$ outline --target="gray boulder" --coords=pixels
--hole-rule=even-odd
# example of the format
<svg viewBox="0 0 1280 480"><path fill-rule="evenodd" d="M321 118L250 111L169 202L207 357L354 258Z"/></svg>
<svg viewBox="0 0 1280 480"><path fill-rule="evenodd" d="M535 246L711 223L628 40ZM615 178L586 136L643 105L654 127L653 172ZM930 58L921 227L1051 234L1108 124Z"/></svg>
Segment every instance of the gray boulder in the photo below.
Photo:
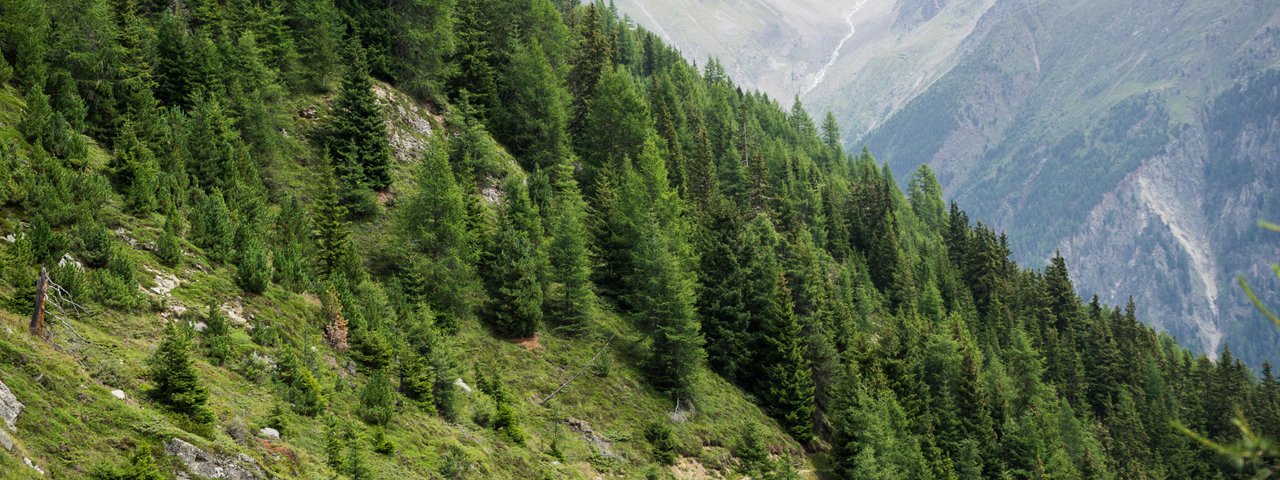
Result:
<svg viewBox="0 0 1280 480"><path fill-rule="evenodd" d="M203 478L229 480L262 480L266 477L262 470L251 458L244 455L231 456L211 454L181 439L175 438L165 444L165 453L177 458L191 474Z"/></svg>
<svg viewBox="0 0 1280 480"><path fill-rule="evenodd" d="M17 418L25 406L17 400L17 399L3 382L0 382L0 418L10 430L15 430Z"/></svg>

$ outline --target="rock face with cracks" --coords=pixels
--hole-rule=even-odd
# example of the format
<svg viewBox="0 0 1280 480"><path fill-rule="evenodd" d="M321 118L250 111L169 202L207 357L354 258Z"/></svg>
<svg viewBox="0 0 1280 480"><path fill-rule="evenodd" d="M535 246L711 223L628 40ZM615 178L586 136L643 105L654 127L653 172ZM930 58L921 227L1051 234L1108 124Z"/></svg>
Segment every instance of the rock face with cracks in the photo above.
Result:
<svg viewBox="0 0 1280 480"><path fill-rule="evenodd" d="M6 385L0 381L0 419L9 430L14 430L16 427L16 422L24 407L17 399Z"/></svg>
<svg viewBox="0 0 1280 480"><path fill-rule="evenodd" d="M258 480L266 478L261 469L252 458L242 454L233 457L211 454L181 439L175 438L165 444L165 453L176 458L183 464L187 471L199 478L230 480Z"/></svg>

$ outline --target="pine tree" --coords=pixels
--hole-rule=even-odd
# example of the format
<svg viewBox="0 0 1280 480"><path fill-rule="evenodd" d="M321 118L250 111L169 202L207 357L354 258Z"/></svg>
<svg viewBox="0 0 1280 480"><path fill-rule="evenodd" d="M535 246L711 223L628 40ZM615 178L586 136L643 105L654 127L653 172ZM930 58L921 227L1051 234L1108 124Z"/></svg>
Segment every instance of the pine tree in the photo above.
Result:
<svg viewBox="0 0 1280 480"><path fill-rule="evenodd" d="M916 216L924 222L932 231L941 231L945 226L946 216L941 187L932 171L927 164L921 164L913 173L909 183L909 198L912 209Z"/></svg>
<svg viewBox="0 0 1280 480"><path fill-rule="evenodd" d="M765 377L762 398L774 417L778 419L792 436L802 443L809 441L812 434L812 424L814 387L800 324L793 310L790 291L780 271L775 278L775 285L766 305L766 310L758 313L763 316L762 329L763 341L767 349L762 355Z"/></svg>
<svg viewBox="0 0 1280 480"><path fill-rule="evenodd" d="M472 108L472 113L482 120L487 120L491 111L498 107L498 54L491 40L494 29L492 25L496 20L488 7L496 3L477 0L459 0L454 13L454 38L456 46L450 61L452 67L448 79L449 88L457 100L466 101Z"/></svg>
<svg viewBox="0 0 1280 480"><path fill-rule="evenodd" d="M588 101L595 97L596 88L604 71L612 64L612 46L604 31L604 22L598 5L593 3L584 7L574 26L577 31L575 37L574 55L571 61L572 67L568 75L567 84L573 100L572 111L571 133L575 138L580 135L589 124L587 117L590 110Z"/></svg>
<svg viewBox="0 0 1280 480"><path fill-rule="evenodd" d="M201 383L191 357L191 343L189 330L172 325L167 328L166 337L159 345L150 360L149 378L153 383L150 394L153 399L197 424L208 425L214 421L214 416L207 406L208 392Z"/></svg>
<svg viewBox="0 0 1280 480"><path fill-rule="evenodd" d="M407 284L422 295L436 311L454 318L465 318L472 314L477 285L473 239L467 228L468 214L463 192L456 182L443 145L434 144L428 148L416 177L417 191L409 195L399 210L398 229L410 252Z"/></svg>
<svg viewBox="0 0 1280 480"><path fill-rule="evenodd" d="M152 150L138 138L137 129L132 122L126 121L115 144L115 153L111 165L118 188L124 195L129 209L137 213L150 213L159 206L157 198L160 180L159 164Z"/></svg>
<svg viewBox="0 0 1280 480"><path fill-rule="evenodd" d="M653 133L647 104L635 85L636 81L625 69L611 68L602 73L587 106L589 113L581 132L573 137L579 154L583 160L584 184L588 191L592 191L600 170L610 168L624 158L638 159Z"/></svg>
<svg viewBox="0 0 1280 480"><path fill-rule="evenodd" d="M490 114L493 133L521 163L528 172L537 169L553 171L555 165L565 161L569 154L568 119L568 93L560 84L560 80L539 43L535 40L516 50L501 79L499 96L501 107L496 109Z"/></svg>
<svg viewBox="0 0 1280 480"><path fill-rule="evenodd" d="M230 260L234 246L234 228L232 218L221 190L215 188L211 193L205 195L196 207L192 220L192 236L196 244L204 248L208 255L215 260L224 262Z"/></svg>
<svg viewBox="0 0 1280 480"><path fill-rule="evenodd" d="M347 260L350 256L349 230L346 220L346 209L340 198L338 181L329 159L326 155L319 165L318 179L319 187L313 208L313 214L316 219L314 237L318 251L316 265L321 279L329 279L348 273Z"/></svg>
<svg viewBox="0 0 1280 480"><path fill-rule="evenodd" d="M542 273L545 269L546 257L541 244L541 226L537 212L530 202L526 188L520 179L507 181L506 192L499 222L498 237L494 243L495 251L490 254L487 265L490 300L489 310L493 319L495 329L502 335L512 337L527 337L533 335L542 321L543 296Z"/></svg>
<svg viewBox="0 0 1280 480"><path fill-rule="evenodd" d="M400 392L430 413L435 413L435 402L434 393L437 377L435 372L424 357L411 350L401 351L399 365Z"/></svg>
<svg viewBox="0 0 1280 480"><path fill-rule="evenodd" d="M389 168L390 156L390 146L382 109L374 92L363 49L356 45L351 47L350 65L344 77L339 95L334 105L333 119L325 137L325 144L333 158L336 172L342 184L344 198L355 198L362 188L384 190L390 186L391 181Z"/></svg>
<svg viewBox="0 0 1280 480"><path fill-rule="evenodd" d="M398 87L420 98L426 98L437 93L439 79L447 78L450 67L446 60L458 45L453 32L455 0L393 0L387 3L388 8L384 19L388 24L387 38L391 39L392 74Z"/></svg>
<svg viewBox="0 0 1280 480"><path fill-rule="evenodd" d="M281 202L281 208L274 225L272 247L272 257L275 274L274 280L284 288L297 292L309 286L313 267L313 245L310 238L313 233L312 220L306 213L302 204L297 197L291 195Z"/></svg>
<svg viewBox="0 0 1280 480"><path fill-rule="evenodd" d="M704 360L703 340L695 308L696 297L694 276L684 266L676 253L682 249L669 233L658 230L656 220L652 218L642 220L633 260L635 295L632 301L643 326L652 330L653 345L649 365L654 383L662 388L684 395L691 393L693 376Z"/></svg>
<svg viewBox="0 0 1280 480"><path fill-rule="evenodd" d="M180 237L178 231L178 221L176 213L171 212L166 217L162 233L156 244L156 256L165 266L174 267L180 265L182 261L184 253Z"/></svg>
<svg viewBox="0 0 1280 480"><path fill-rule="evenodd" d="M393 418L396 401L395 394L386 371L380 369L371 373L367 383L360 393L360 400L361 404L360 417L369 424L379 426L386 426Z"/></svg>
<svg viewBox="0 0 1280 480"><path fill-rule="evenodd" d="M332 0L298 0L285 3L287 23L297 45L299 63L303 68L301 75L297 75L309 91L327 91L331 86L333 73L338 71L341 60L339 53L341 42L341 14L335 7Z"/></svg>
<svg viewBox="0 0 1280 480"><path fill-rule="evenodd" d="M264 244L261 237L256 228L246 222L241 224L237 237L236 283L246 292L256 294L262 294L269 285L274 272L271 258L270 251Z"/></svg>
<svg viewBox="0 0 1280 480"><path fill-rule="evenodd" d="M304 416L313 417L323 411L326 402L323 390L319 382L310 369L299 360L296 354L289 352L284 355L279 364L278 369L281 381L286 389L285 398L291 405L294 412Z"/></svg>
<svg viewBox="0 0 1280 480"><path fill-rule="evenodd" d="M554 315L557 323L573 332L581 332L587 328L595 312L595 298L591 280L592 270L588 243L590 239L586 224L587 206L573 177L572 167L566 163L559 166L555 173L556 192L550 214L548 229L552 239L548 247L548 254L552 269L552 280L559 284L559 293L548 299L548 311Z"/></svg>
<svg viewBox="0 0 1280 480"><path fill-rule="evenodd" d="M205 320L205 328L201 333L204 339L206 351L211 363L215 365L223 365L231 355L233 348L229 327L226 318L216 304L210 304Z"/></svg>

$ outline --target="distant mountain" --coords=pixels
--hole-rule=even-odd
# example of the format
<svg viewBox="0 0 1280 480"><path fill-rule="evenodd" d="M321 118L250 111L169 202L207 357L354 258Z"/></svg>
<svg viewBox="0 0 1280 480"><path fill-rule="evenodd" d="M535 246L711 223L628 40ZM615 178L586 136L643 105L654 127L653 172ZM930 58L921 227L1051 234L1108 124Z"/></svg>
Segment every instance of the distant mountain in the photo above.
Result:
<svg viewBox="0 0 1280 480"><path fill-rule="evenodd" d="M1133 295L1148 321L1207 352L1216 353L1225 345L1254 365L1277 358L1280 336L1249 304L1235 284L1237 274L1250 279L1272 303L1280 303L1280 287L1265 265L1280 258L1280 246L1262 236L1255 221L1280 215L1280 74L1272 70L1280 60L1280 2L1231 0L1164 2L1024 0L899 0L895 2L793 2L788 10L762 2L696 2L657 6L663 2L627 0L617 4L641 24L671 39L692 58L719 55L736 75L788 103L797 94L810 110L832 110L846 129L849 146L866 145L902 177L923 162L933 166L948 196L964 204L974 216L1006 231L1022 262L1040 263L1058 249L1066 257L1083 294L1097 293L1106 303L1122 304ZM681 15L643 16L643 9L678 9Z"/></svg>

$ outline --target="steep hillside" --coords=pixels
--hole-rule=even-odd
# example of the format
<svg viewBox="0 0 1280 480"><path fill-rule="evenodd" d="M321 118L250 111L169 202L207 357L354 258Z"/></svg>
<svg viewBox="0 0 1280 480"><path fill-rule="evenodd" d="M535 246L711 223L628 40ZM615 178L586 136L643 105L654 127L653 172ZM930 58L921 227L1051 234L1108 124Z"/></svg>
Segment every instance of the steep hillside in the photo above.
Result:
<svg viewBox="0 0 1280 480"><path fill-rule="evenodd" d="M546 0L262 1L0 0L0 416L0 476L105 480L319 478L727 478L732 479L1227 478L1275 471L1280 455L1253 437L1280 438L1280 383L1268 368L1257 377L1225 349L1218 360L1189 352L1170 337L1140 323L1136 307L1080 297L1062 255L1037 268L1015 262L1012 238L943 200L944 189L927 165L912 171L905 191L870 151L845 152L840 125L736 84L718 61L695 66L651 32L634 28L604 4ZM1260 108L1239 137L1205 131L1209 143L1269 154L1271 110ZM892 10L895 28L911 29L949 16L946 5L923 1ZM1117 112L1154 122L1170 116L1149 101ZM1231 95L1271 100L1274 80L1260 81ZM1248 182L1255 172L1236 166L1215 173L1213 182ZM1238 102L1224 96L1216 123L1229 125ZM1247 454L1222 455L1201 440L1237 445Z"/></svg>
<svg viewBox="0 0 1280 480"><path fill-rule="evenodd" d="M500 341L478 323L464 323L448 341L456 351L454 377L461 399L453 418L443 418L407 401L396 407L397 420L384 429L361 426L361 392L367 382L351 358L332 351L322 333L321 300L274 285L261 295L247 295L236 285L236 270L209 258L199 247L185 243L182 265L167 267L155 253L164 219L122 215L117 200L105 206L117 223L107 225L139 270L139 284L134 311L105 308L77 298L76 279L56 272L53 278L71 293L50 299L47 341L28 334L34 269L6 270L7 311L0 312L0 380L22 406L13 430L0 429L10 455L0 454L0 479L31 479L43 470L45 478L82 478L105 465L122 464L131 452L166 451L159 463L162 472L189 472L215 478L333 478L329 456L332 422L355 427L356 448L371 478L631 478L669 469L654 461L644 428L672 417L677 461L669 470L687 479L708 471L732 475L737 465L732 452L745 428L754 428L768 451L798 457L801 449L738 390L713 374L698 375L697 388L706 395L693 412L651 388L638 368L637 351L645 336L613 314L601 315L588 335L570 336L547 332L522 342ZM228 320L232 356L222 363L205 356L211 338L196 334L197 372L210 394L209 407L218 420L212 432L197 434L181 416L170 414L149 401L148 359L169 324L191 323L206 331L210 304ZM390 202L416 190L410 180L430 142L440 142L445 119L392 87L376 85L396 158ZM271 381L278 364L296 351L327 393L328 417L296 414L285 400L287 389ZM485 380L503 383L526 439L516 443L490 427L494 399L479 389ZM327 120L333 97L311 97L294 101L289 110L299 112L286 126L289 137L304 138ZM282 166L276 172L286 191L309 197L317 180L306 164ZM377 249L389 233L373 224L354 239L362 249ZM14 126L23 105L7 87L0 122ZM9 216L5 234L11 242L27 227L26 218ZM373 452L383 437L395 447L388 453ZM68 252L59 265L83 262L84 258ZM523 175L507 155L501 169ZM563 383L576 378L547 403L541 403ZM214 476L215 467L241 476ZM14 130L7 126L3 134L14 139ZM14 255L13 243L1 251Z"/></svg>
<svg viewBox="0 0 1280 480"><path fill-rule="evenodd" d="M868 145L901 174L925 163L933 167L948 196L970 206L975 216L1008 231L1019 259L1037 262L1060 249L1077 268L1074 273L1083 290L1116 304L1133 295L1151 322L1208 353L1231 343L1256 367L1264 360L1278 361L1271 331L1233 286L1237 274L1274 286L1259 270L1276 251L1257 237L1256 219L1279 216L1270 189L1243 178L1246 171L1260 179L1274 177L1266 148L1270 117L1241 107L1267 101L1262 86L1278 62L1276 3L1267 1L1158 3L1023 1L903 1L801 6L807 12L824 11L829 24L854 10L844 34L830 27L810 28L820 36L785 36L786 41L769 41L780 27L809 17L788 11L756 12L749 2L713 2L669 6L688 15L675 18L642 16L632 2L619 2L622 10L658 33L678 31L684 52L694 59L710 54L734 59L734 72L786 102L796 93L807 106L832 112L844 127L846 146ZM700 39L698 31L715 31L726 10L749 17L732 22L746 32L728 38L743 39L735 49ZM833 55L829 65L795 55L777 55L800 37L811 50ZM793 82L777 83L779 74Z"/></svg>
<svg viewBox="0 0 1280 480"><path fill-rule="evenodd" d="M873 146L900 172L925 162L933 166L950 197L973 204L975 214L1007 229L1021 258L1044 258L1058 248L1077 265L1080 285L1116 303L1131 295L1141 300L1154 324L1211 353L1230 342L1253 365L1277 360L1272 332L1234 286L1234 276L1248 273L1256 281L1269 281L1256 270L1277 253L1273 245L1259 241L1256 220L1277 216L1274 189L1263 184L1276 176L1267 141L1275 124L1270 115L1246 106L1269 103L1271 69L1279 59L1274 50L1277 17L1274 5L1246 1L1237 6L1191 2L1176 9L1124 5L1002 2L985 15L957 67L860 141Z"/></svg>

